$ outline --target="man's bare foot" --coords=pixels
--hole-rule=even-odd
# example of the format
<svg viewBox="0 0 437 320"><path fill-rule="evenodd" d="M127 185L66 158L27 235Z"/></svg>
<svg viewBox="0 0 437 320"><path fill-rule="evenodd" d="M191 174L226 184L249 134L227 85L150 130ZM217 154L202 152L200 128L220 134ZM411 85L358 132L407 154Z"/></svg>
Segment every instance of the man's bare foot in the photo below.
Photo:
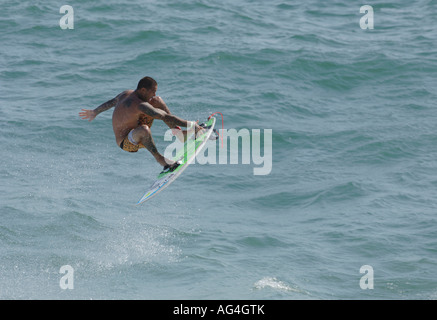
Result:
<svg viewBox="0 0 437 320"><path fill-rule="evenodd" d="M199 137L207 131L202 125L203 125L205 124L198 125L197 123L195 128L196 132L195 137L197 138Z"/></svg>
<svg viewBox="0 0 437 320"><path fill-rule="evenodd" d="M167 171L171 172L175 170L181 163L181 161L178 161L174 162L174 160L172 164L168 164L163 167L163 171L161 172L165 172Z"/></svg>

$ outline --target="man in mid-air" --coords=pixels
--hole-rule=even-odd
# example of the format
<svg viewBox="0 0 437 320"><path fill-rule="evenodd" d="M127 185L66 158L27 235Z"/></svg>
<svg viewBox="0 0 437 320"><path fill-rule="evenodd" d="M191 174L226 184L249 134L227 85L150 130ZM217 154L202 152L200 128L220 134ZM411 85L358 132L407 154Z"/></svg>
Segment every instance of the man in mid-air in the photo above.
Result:
<svg viewBox="0 0 437 320"><path fill-rule="evenodd" d="M152 77L144 77L139 82L136 90L128 90L124 91L112 99L102 104L93 110L83 108L79 115L82 119L87 119L91 122L98 114L115 106L112 118L113 129L117 145L122 149L129 152L136 152L141 148L146 148L154 157L159 164L164 166L164 170L174 171L180 163L167 159L159 153L153 140L150 128L155 119L164 121L167 126L172 129L181 129L178 127L188 127L190 122L173 115L161 97L156 96L157 87L157 83ZM204 129L194 122L196 132L200 131Z"/></svg>

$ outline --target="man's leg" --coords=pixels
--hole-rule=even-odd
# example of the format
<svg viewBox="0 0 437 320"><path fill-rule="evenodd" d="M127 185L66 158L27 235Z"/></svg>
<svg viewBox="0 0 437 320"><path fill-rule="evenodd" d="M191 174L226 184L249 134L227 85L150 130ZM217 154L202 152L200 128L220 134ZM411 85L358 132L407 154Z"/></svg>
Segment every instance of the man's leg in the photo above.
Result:
<svg viewBox="0 0 437 320"><path fill-rule="evenodd" d="M149 152L153 155L157 162L163 166L166 166L174 164L174 161L167 159L159 153L157 149L153 140L150 128L146 125L142 125L133 130L132 134L132 138L138 143L140 143L144 145Z"/></svg>

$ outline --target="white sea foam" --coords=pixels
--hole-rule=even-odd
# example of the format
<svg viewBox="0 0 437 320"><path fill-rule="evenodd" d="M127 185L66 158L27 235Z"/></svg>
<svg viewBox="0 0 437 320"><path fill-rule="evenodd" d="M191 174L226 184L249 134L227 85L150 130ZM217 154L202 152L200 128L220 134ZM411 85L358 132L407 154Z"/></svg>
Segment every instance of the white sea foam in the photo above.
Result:
<svg viewBox="0 0 437 320"><path fill-rule="evenodd" d="M279 280L274 277L265 277L255 283L254 286L257 289L263 289L267 287L269 287L276 290L285 291L293 291L297 292L299 291L295 289L283 282Z"/></svg>

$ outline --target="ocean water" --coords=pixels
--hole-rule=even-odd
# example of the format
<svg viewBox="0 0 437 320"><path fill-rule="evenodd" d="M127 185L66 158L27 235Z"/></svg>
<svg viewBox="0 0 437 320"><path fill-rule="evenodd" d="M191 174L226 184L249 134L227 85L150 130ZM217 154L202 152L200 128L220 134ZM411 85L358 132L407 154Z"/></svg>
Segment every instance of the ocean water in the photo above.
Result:
<svg viewBox="0 0 437 320"><path fill-rule="evenodd" d="M0 299L262 299L283 300L308 299L437 299L437 107L437 0L404 1L286 1L226 0L94 1L0 1L0 150ZM161 168L145 149L132 155L117 148L112 130L110 110L99 115L92 123L78 117L81 108L94 108L124 90L135 88L140 77L153 76L159 83L158 91L174 114L189 120L204 119L215 111L224 114L216 119L218 128L247 130L252 140L256 130L272 129L272 139L261 146L271 145L272 171L265 175L254 175L255 162L242 163L241 158L246 153L241 144L238 164L193 164L167 189L142 206L134 206ZM74 29L60 29L60 7L66 3L74 9ZM365 4L373 7L375 29L362 29L360 7ZM164 141L165 126L157 120L152 129L157 147L162 152L169 142ZM216 153L232 150L216 141ZM72 272L60 273L62 266L70 266Z"/></svg>

